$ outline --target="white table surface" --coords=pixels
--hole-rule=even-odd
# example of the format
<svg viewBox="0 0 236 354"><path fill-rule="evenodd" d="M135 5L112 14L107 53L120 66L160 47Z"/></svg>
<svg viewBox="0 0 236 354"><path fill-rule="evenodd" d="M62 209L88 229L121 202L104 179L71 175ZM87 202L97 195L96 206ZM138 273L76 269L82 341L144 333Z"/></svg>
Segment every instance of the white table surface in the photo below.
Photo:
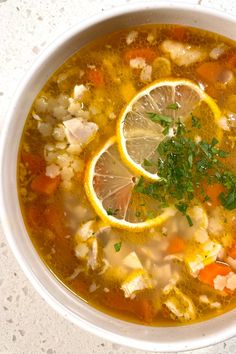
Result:
<svg viewBox="0 0 236 354"><path fill-rule="evenodd" d="M146 353L119 346L103 340L85 332L61 317L37 294L19 267L10 250L4 237L3 233L0 228L0 353L9 354L37 353L56 354L111 354L115 353L136 354ZM72 25L91 15L122 4L136 2L132 0L0 0L0 128L4 123L6 110L18 83L39 54L53 39ZM202 6L208 6L236 15L236 0L185 0L185 2L198 4ZM217 345L196 351L193 353L206 354L236 353L236 338Z"/></svg>

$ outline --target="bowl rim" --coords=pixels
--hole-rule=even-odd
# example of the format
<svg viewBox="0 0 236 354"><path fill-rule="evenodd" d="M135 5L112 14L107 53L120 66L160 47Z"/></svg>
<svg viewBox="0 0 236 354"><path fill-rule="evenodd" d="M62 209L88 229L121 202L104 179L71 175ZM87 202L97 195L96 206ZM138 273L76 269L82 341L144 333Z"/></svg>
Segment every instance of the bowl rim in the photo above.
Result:
<svg viewBox="0 0 236 354"><path fill-rule="evenodd" d="M0 216L2 223L3 232L18 263L36 290L44 299L48 303L65 318L69 319L73 323L95 335L118 344L122 344L137 349L160 352L173 352L197 349L221 342L230 338L236 335L236 330L233 324L229 327L217 332L217 335L199 337L194 340L170 343L169 345L150 342L138 339L129 338L105 329L93 324L86 319L76 316L63 304L56 299L35 276L32 270L18 248L15 242L15 238L11 229L10 223L7 222L7 216L5 212L5 207L7 195L3 178L2 179L5 158L4 155L6 143L8 139L8 133L14 120L15 107L20 99L24 90L36 71L44 63L46 59L50 58L55 49L61 46L76 34L85 30L91 26L120 15L129 14L135 11L141 11L145 9L170 9L187 10L204 14L209 14L226 21L231 21L236 23L236 18L230 15L211 8L193 4L166 2L163 1L156 3L150 1L143 3L136 3L118 6L87 18L79 23L71 27L62 33L51 43L41 53L27 72L17 88L12 100L10 103L1 134L0 145L0 167L1 171L0 184ZM139 328L147 327L138 324ZM116 322L121 320L114 319Z"/></svg>

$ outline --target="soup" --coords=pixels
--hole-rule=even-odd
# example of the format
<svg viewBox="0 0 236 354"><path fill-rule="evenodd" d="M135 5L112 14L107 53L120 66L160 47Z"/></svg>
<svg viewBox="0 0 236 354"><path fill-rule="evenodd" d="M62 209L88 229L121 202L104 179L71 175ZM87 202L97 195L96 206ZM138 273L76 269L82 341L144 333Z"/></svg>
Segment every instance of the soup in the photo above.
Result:
<svg viewBox="0 0 236 354"><path fill-rule="evenodd" d="M149 325L170 326L202 320L218 315L235 307L236 271L236 148L236 44L218 35L197 29L174 25L146 25L115 33L93 42L81 49L65 62L48 81L34 101L26 122L19 150L18 171L19 200L28 232L41 258L60 281L83 300L102 311L125 320Z"/></svg>

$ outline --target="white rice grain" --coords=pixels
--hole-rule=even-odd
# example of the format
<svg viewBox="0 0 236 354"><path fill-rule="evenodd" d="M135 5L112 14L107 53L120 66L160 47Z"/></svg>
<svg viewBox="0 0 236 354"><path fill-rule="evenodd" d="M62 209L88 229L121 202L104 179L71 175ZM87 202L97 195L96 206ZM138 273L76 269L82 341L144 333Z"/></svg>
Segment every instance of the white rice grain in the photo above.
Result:
<svg viewBox="0 0 236 354"><path fill-rule="evenodd" d="M48 165L46 168L46 174L45 172L46 176L47 176L51 178L54 178L60 174L60 170L59 166L55 164L50 164L52 165Z"/></svg>

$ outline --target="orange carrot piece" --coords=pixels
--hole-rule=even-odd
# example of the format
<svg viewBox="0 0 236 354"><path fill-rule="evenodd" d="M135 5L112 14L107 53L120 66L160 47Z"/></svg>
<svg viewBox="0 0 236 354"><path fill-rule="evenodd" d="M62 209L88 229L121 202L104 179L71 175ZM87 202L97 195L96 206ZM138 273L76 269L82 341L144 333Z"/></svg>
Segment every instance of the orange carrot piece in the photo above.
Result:
<svg viewBox="0 0 236 354"><path fill-rule="evenodd" d="M220 76L220 75L224 69L224 68L221 64L214 62L206 62L202 64L196 69L196 71L200 77L209 83L216 83L218 80Z"/></svg>
<svg viewBox="0 0 236 354"><path fill-rule="evenodd" d="M188 33L188 31L186 27L179 25L175 25L177 26L173 26L170 31L170 37L175 40L179 41L183 41L186 40Z"/></svg>
<svg viewBox="0 0 236 354"><path fill-rule="evenodd" d="M120 310L127 311L131 312L131 300L127 298L125 298L123 293L119 290L113 289L114 290L110 290L110 292L105 295L103 299L107 306L108 306L111 308Z"/></svg>
<svg viewBox="0 0 236 354"><path fill-rule="evenodd" d="M60 179L60 175L55 177L56 178L51 178L43 174L36 176L33 180L31 184L31 187L33 191L41 194L51 195L52 194L56 191L60 183L61 177Z"/></svg>
<svg viewBox="0 0 236 354"><path fill-rule="evenodd" d="M235 258L236 258L236 239L231 246L227 251L227 253L230 257Z"/></svg>
<svg viewBox="0 0 236 354"><path fill-rule="evenodd" d="M221 275L224 276L228 274L231 270L231 269L228 265L217 262L205 266L203 269L200 270L198 278L200 281L213 287L214 285L214 280L217 275Z"/></svg>
<svg viewBox="0 0 236 354"><path fill-rule="evenodd" d="M135 301L135 309L134 311L137 316L142 320L143 320L148 323L152 322L152 321L155 316L155 311L153 305L150 300L146 299L138 299L136 300Z"/></svg>
<svg viewBox="0 0 236 354"><path fill-rule="evenodd" d="M104 77L104 75L101 69L93 68L95 69L89 69L87 72L87 77L88 81L92 83L95 87L100 87L104 86L105 82Z"/></svg>
<svg viewBox="0 0 236 354"><path fill-rule="evenodd" d="M147 63L151 63L156 57L157 55L155 51L153 49L149 48L132 48L125 51L124 52L123 57L125 62L128 63L129 63L131 59L140 58L141 58L145 59Z"/></svg>
<svg viewBox="0 0 236 354"><path fill-rule="evenodd" d="M125 298L123 292L119 291L121 290L114 289L108 293L104 296L103 301L106 305L107 306L114 309L129 312L127 313L132 313L139 317L142 320L148 323L150 323L154 317L155 313L154 308L150 300L146 299L134 299L132 300L128 298Z"/></svg>
<svg viewBox="0 0 236 354"><path fill-rule="evenodd" d="M168 249L167 248L167 253L172 254L179 253L184 251L186 247L186 242L180 237L176 236L170 240L170 243Z"/></svg>
<svg viewBox="0 0 236 354"><path fill-rule="evenodd" d="M30 172L34 174L43 173L45 170L46 165L44 159L43 159L38 155L30 153L25 152L23 151L21 155L22 159L22 160L24 164Z"/></svg>
<svg viewBox="0 0 236 354"><path fill-rule="evenodd" d="M205 190L205 192L210 198L211 207L214 208L220 205L221 204L219 199L219 195L225 190L222 184L218 183L213 183L215 184L208 184Z"/></svg>

